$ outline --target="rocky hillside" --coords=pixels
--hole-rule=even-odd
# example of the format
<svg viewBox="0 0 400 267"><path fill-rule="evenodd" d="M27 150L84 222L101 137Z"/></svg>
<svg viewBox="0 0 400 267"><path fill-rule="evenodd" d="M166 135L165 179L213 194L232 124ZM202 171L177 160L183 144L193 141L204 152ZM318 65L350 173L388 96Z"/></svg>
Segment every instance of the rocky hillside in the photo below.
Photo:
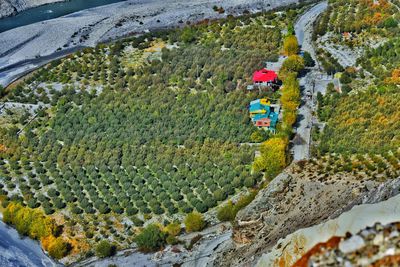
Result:
<svg viewBox="0 0 400 267"><path fill-rule="evenodd" d="M399 233L400 227L400 222L383 225L378 223L371 227L366 228L354 235L349 234L345 237L333 237L327 242L323 244L318 244L302 257L295 265L299 267L306 266L387 266L397 266L400 262L400 237Z"/></svg>
<svg viewBox="0 0 400 267"><path fill-rule="evenodd" d="M52 3L66 1L64 0L0 0L0 19L4 17L15 15L19 12L23 11L24 10L42 5L48 4Z"/></svg>
<svg viewBox="0 0 400 267"><path fill-rule="evenodd" d="M328 172L315 166L311 163L300 163L293 165L273 180L267 188L263 189L252 203L238 214L233 229L233 241L229 244L225 244L217 258L217 265L230 266L241 266L254 263L262 254L267 252L277 243L279 239L283 238L299 229L314 225L336 217L356 205L368 203L377 203L397 194L400 188L400 178L383 180L377 179L371 179L369 175L361 176L351 171ZM396 177L400 177L398 172L394 170ZM328 159L326 166L331 166Z"/></svg>

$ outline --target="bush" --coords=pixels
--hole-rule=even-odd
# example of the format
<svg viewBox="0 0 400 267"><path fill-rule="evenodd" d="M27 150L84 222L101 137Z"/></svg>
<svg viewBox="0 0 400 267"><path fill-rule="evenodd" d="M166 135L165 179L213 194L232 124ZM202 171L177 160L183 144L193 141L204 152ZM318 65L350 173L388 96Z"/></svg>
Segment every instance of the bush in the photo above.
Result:
<svg viewBox="0 0 400 267"><path fill-rule="evenodd" d="M228 203L218 209L217 217L220 221L224 222L225 221L232 221L234 220L236 215L235 208L232 202L233 201L228 201Z"/></svg>
<svg viewBox="0 0 400 267"><path fill-rule="evenodd" d="M218 211L217 216L220 221L233 221L235 218L237 213L242 209L248 205L254 199L257 194L257 191L253 190L255 191L253 191L246 195L241 196L238 201L234 204L230 201L225 205L221 207Z"/></svg>
<svg viewBox="0 0 400 267"><path fill-rule="evenodd" d="M110 243L106 240L102 240L97 246L96 249L96 256L100 257L101 258L109 257L115 254L116 249L115 246Z"/></svg>
<svg viewBox="0 0 400 267"><path fill-rule="evenodd" d="M151 224L144 228L140 234L135 238L135 242L136 242L140 250L144 251L145 252L153 252L158 250L165 244L166 238L166 234L162 232L158 226L154 224Z"/></svg>
<svg viewBox="0 0 400 267"><path fill-rule="evenodd" d="M179 241L175 236L171 236L171 235L167 237L166 240L167 244L171 245L175 245L179 243Z"/></svg>
<svg viewBox="0 0 400 267"><path fill-rule="evenodd" d="M65 241L60 237L55 238L54 236L50 236L48 239L48 245L47 243L45 247L44 241L42 241L43 246L48 252L50 256L56 259L60 259L68 255L69 251L70 251L71 247L69 243Z"/></svg>
<svg viewBox="0 0 400 267"><path fill-rule="evenodd" d="M164 231L170 235L171 236L176 236L180 234L181 230L181 228L180 223L176 222L175 222L168 224L164 229Z"/></svg>
<svg viewBox="0 0 400 267"><path fill-rule="evenodd" d="M206 223L202 215L203 214L201 214L197 212L192 212L187 215L184 221L186 232L192 232L201 231L206 225Z"/></svg>

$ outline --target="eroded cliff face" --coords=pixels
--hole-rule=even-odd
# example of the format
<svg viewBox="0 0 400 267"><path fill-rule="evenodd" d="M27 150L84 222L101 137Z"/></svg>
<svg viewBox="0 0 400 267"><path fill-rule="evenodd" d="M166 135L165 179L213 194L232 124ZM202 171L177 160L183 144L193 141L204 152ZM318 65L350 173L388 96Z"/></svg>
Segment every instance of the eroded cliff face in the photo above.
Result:
<svg viewBox="0 0 400 267"><path fill-rule="evenodd" d="M16 10L15 7L10 4L8 0L0 0L0 18L2 18L8 16L12 16L10 15L16 14Z"/></svg>
<svg viewBox="0 0 400 267"><path fill-rule="evenodd" d="M356 205L367 203L376 203L387 199L399 193L400 185L400 178L381 182L371 179L361 179L353 174L317 175L303 172L292 166L273 180L268 187L262 190L251 204L239 213L234 224L232 240L221 247L219 253L214 257L216 266L252 266L262 254L268 252L281 239L301 228L309 227L336 217Z"/></svg>
<svg viewBox="0 0 400 267"><path fill-rule="evenodd" d="M4 17L15 15L19 12L23 11L24 10L42 5L58 2L67 1L65 0L0 0L0 19Z"/></svg>

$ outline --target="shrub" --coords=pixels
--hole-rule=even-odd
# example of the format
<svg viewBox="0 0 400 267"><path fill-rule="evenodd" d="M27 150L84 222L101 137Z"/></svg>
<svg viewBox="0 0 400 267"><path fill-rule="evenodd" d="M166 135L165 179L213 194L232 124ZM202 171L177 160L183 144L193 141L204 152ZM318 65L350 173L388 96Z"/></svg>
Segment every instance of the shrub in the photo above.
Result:
<svg viewBox="0 0 400 267"><path fill-rule="evenodd" d="M171 245L175 245L179 243L179 241L175 236L171 236L171 235L167 237L166 240L167 244Z"/></svg>
<svg viewBox="0 0 400 267"><path fill-rule="evenodd" d="M194 232L202 230L206 225L206 223L202 215L203 214L201 214L197 212L192 212L187 215L184 221L185 227L187 232Z"/></svg>
<svg viewBox="0 0 400 267"><path fill-rule="evenodd" d="M232 202L233 201L228 201L228 203L218 209L217 218L221 221L232 221L234 220L236 215L235 208Z"/></svg>
<svg viewBox="0 0 400 267"><path fill-rule="evenodd" d="M101 258L109 257L115 254L116 249L114 245L110 243L106 240L103 240L97 245L96 250L96 255Z"/></svg>
<svg viewBox="0 0 400 267"><path fill-rule="evenodd" d="M164 229L164 231L168 233L171 236L175 236L179 235L181 231L181 227L179 222L175 222L168 224Z"/></svg>
<svg viewBox="0 0 400 267"><path fill-rule="evenodd" d="M151 252L159 250L165 243L166 237L165 233L163 233L157 225L153 224L151 224L144 228L140 234L135 238L135 242L136 242L140 250L144 251L145 252Z"/></svg>
<svg viewBox="0 0 400 267"><path fill-rule="evenodd" d="M71 247L69 243L63 240L63 238L59 237L50 236L42 240L42 242L43 248L48 251L49 255L54 258L56 259L60 259L68 255L69 250L70 252Z"/></svg>
<svg viewBox="0 0 400 267"><path fill-rule="evenodd" d="M234 204L230 201L225 205L221 207L218 211L217 216L220 221L233 221L235 218L237 213L242 209L248 205L254 199L257 194L257 190L253 190L253 191L246 195L241 196L238 201Z"/></svg>

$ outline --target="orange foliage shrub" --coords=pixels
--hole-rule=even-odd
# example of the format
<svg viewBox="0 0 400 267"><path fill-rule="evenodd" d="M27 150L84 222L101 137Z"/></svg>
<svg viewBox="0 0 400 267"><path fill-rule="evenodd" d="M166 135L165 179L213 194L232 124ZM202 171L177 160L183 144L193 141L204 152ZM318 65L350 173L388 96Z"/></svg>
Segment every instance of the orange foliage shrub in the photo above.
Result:
<svg viewBox="0 0 400 267"><path fill-rule="evenodd" d="M398 84L399 86L400 82L400 69L395 69L392 71L392 75L391 77L386 79L385 82L385 83L390 84Z"/></svg>
<svg viewBox="0 0 400 267"><path fill-rule="evenodd" d="M5 145L1 144L0 145L0 153L3 152L7 152L7 147Z"/></svg>

